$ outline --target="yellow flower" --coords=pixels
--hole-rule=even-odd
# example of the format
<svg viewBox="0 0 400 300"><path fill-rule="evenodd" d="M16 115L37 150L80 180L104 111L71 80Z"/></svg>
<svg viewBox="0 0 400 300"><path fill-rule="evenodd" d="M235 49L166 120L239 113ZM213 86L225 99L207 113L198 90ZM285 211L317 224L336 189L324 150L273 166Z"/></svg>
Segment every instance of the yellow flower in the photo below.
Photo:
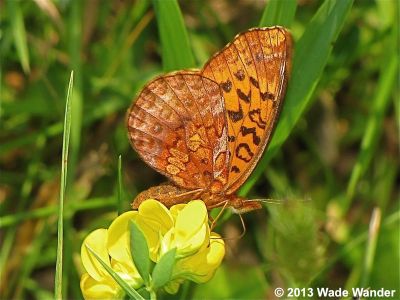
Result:
<svg viewBox="0 0 400 300"><path fill-rule="evenodd" d="M203 283L211 279L219 265L220 265L225 254L225 246L224 242L218 234L210 231L208 223L208 215L206 207L203 201L195 200L185 204L174 205L170 208L170 212L174 221L174 226L170 228L161 240L160 256L176 246L177 250L177 260L173 270L172 281L165 286L165 290L169 293L173 294L177 292L181 283L186 279L199 283Z"/></svg>
<svg viewBox="0 0 400 300"><path fill-rule="evenodd" d="M120 287L106 270L102 266L95 256L89 251L88 247L94 252L125 281L134 288L139 288L143 282L131 259L121 260L112 257L107 245L107 241L109 237L109 230L105 229L97 229L89 234L84 241L81 248L81 257L83 265L88 273L82 275L80 284L83 295L85 299L113 299L122 297L124 293ZM119 244L120 248L122 248L122 244Z"/></svg>
<svg viewBox="0 0 400 300"><path fill-rule="evenodd" d="M122 214L115 219L109 228L109 237L107 245L110 250L110 254L113 258L117 258L123 260L131 258L130 251L130 243L129 222L134 221L144 233L150 252L150 258L155 262L159 260L160 236L165 235L168 230L173 227L173 219L167 208L158 201L150 199L143 202L137 211L130 211ZM119 245L125 245L122 247Z"/></svg>
<svg viewBox="0 0 400 300"><path fill-rule="evenodd" d="M171 294L175 294L178 290L181 283L186 279L191 280L197 283L204 283L211 279L219 265L220 265L225 254L225 246L223 241L217 233L211 232L209 244L204 244L198 252L193 255L177 261L173 273L173 279L165 288L166 291Z"/></svg>
<svg viewBox="0 0 400 300"><path fill-rule="evenodd" d="M186 205L175 205L170 209L174 222L174 226L168 230L161 240L161 249L160 254L161 256L169 250L173 248L177 248L177 258L182 258L196 253L201 248L203 244L208 243L209 239L209 230L207 209L206 208L203 201L195 200Z"/></svg>
<svg viewBox="0 0 400 300"><path fill-rule="evenodd" d="M176 249L175 264L173 268L171 281L163 288L169 293L176 293L181 283L187 279L200 283L208 281L213 275L220 264L225 254L224 242L217 233L210 232L207 209L203 201L195 200L188 203L176 205L168 209L158 201L150 199L143 202L139 207L138 211L129 211L117 217L112 223L108 229L99 229L91 233L84 241L81 252L82 261L87 273L82 276L81 287L85 299L114 298L124 294L119 286L86 247L88 246L130 285L136 289L144 284L132 261L130 246L130 233L129 222L133 221L142 230L148 245L150 258L154 263L158 262L163 255L172 249Z"/></svg>

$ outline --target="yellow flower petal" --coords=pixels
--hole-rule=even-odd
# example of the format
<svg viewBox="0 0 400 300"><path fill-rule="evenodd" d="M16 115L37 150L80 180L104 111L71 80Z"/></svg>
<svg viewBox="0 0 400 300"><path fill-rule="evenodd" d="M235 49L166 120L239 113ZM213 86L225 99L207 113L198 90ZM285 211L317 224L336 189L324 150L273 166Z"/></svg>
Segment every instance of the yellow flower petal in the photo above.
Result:
<svg viewBox="0 0 400 300"><path fill-rule="evenodd" d="M179 213L177 217L175 225L176 229L176 239L180 239L184 240L194 235L200 228L205 222L208 217L206 207L203 201L199 200L195 200L187 204Z"/></svg>
<svg viewBox="0 0 400 300"><path fill-rule="evenodd" d="M113 259L123 262L131 258L130 249L129 221L134 221L144 233L150 252L150 258L154 261L156 261L160 244L160 236L166 233L173 225L173 219L166 207L158 201L150 199L143 202L140 206L138 211L129 211L117 217L109 227L109 236L107 244L110 255Z"/></svg>
<svg viewBox="0 0 400 300"><path fill-rule="evenodd" d="M218 234L212 233L210 237L210 244L206 247L202 248L199 252L192 256L183 259L177 262L175 269L176 274L174 276L186 278L194 281L200 283L208 281L213 275L218 266L220 265L225 254L225 246L223 241Z"/></svg>
<svg viewBox="0 0 400 300"><path fill-rule="evenodd" d="M174 229L173 228L167 232L164 236L161 241L161 245L158 256L156 258L156 262L167 252L171 249L176 247L173 240Z"/></svg>
<svg viewBox="0 0 400 300"><path fill-rule="evenodd" d="M103 280L99 281L94 280L88 273L84 273L81 278L80 285L83 296L86 300L93 299L113 299L120 298L124 294L119 286L111 277L103 278Z"/></svg>
<svg viewBox="0 0 400 300"><path fill-rule="evenodd" d="M103 268L94 255L88 250L87 246L97 254L106 264L110 266L110 261L106 246L106 244L108 233L107 229L97 229L89 234L85 239L81 247L81 258L83 265L92 278L98 281L102 280L103 277L108 275L107 271Z"/></svg>
<svg viewBox="0 0 400 300"><path fill-rule="evenodd" d="M189 255L197 250L205 243L208 236L208 216L206 207L203 201L199 200L195 200L187 204L178 214L176 218L174 237L173 238L179 255Z"/></svg>
<svg viewBox="0 0 400 300"><path fill-rule="evenodd" d="M127 260L131 260L130 245L129 222L137 219L138 215L138 211L129 211L122 214L115 219L110 226L108 230L107 248L111 257L116 260L122 262Z"/></svg>
<svg viewBox="0 0 400 300"><path fill-rule="evenodd" d="M141 204L138 211L139 215L136 222L143 232L146 238L150 253L150 257L153 261L157 261L159 255L160 239L166 232L172 228L173 224L173 219L167 208L162 204L158 201L152 199L148 199Z"/></svg>
<svg viewBox="0 0 400 300"><path fill-rule="evenodd" d="M154 223L152 224L159 224L159 229L163 235L173 226L173 220L171 215L167 208L163 204L156 200L152 199L148 199L142 203L139 207L138 211L141 216Z"/></svg>
<svg viewBox="0 0 400 300"><path fill-rule="evenodd" d="M177 204L170 207L170 212L174 220L176 220L177 216L180 212L180 211L184 209L187 204Z"/></svg>
<svg viewBox="0 0 400 300"><path fill-rule="evenodd" d="M190 255L191 255L198 251L204 244L208 245L209 239L208 224L203 224L199 231L198 231L191 237L188 240L184 241L176 241L177 249L178 256L184 257Z"/></svg>
<svg viewBox="0 0 400 300"><path fill-rule="evenodd" d="M164 286L164 289L167 293L172 294L176 294L178 292L180 285L181 284L182 284L184 280L180 279L176 280L174 280L169 282L168 284Z"/></svg>
<svg viewBox="0 0 400 300"><path fill-rule="evenodd" d="M138 272L131 259L125 262L120 262L113 260L112 259L111 263L113 270L118 273L119 276L126 282L135 289L137 289L142 286L143 282L143 281Z"/></svg>

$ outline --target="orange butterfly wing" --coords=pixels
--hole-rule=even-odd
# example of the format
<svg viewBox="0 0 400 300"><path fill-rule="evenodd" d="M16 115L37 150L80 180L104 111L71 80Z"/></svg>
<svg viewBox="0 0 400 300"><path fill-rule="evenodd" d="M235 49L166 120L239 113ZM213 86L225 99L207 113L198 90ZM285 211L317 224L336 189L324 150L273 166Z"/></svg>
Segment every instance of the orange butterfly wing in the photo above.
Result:
<svg viewBox="0 0 400 300"><path fill-rule="evenodd" d="M225 103L228 128L228 136L230 157L228 181L224 190L227 195L236 191L248 177L256 165L270 139L279 114L280 109L285 92L290 69L292 42L290 33L280 26L270 28L256 28L240 34L221 51L213 56L203 69L202 75L213 80L220 85Z"/></svg>
<svg viewBox="0 0 400 300"><path fill-rule="evenodd" d="M142 159L156 170L169 178L177 185L186 189L220 190L227 183L228 167L227 130L224 104L219 87L215 82L202 76L196 72L187 72L183 71L169 74L157 78L144 87L136 101L129 110L127 117L128 135L131 143Z"/></svg>
<svg viewBox="0 0 400 300"><path fill-rule="evenodd" d="M156 170L170 179L176 186L169 184L151 188L137 196L133 204L134 209L146 198L156 198L168 206L199 197L203 199L209 208L221 205L228 200L230 204L245 211L259 208L258 204L249 202L245 204L240 198L232 195L243 183L253 170L269 141L279 114L289 75L292 43L290 34L283 28L279 27L252 29L239 35L221 51L212 57L201 71L182 71L169 74L157 78L144 87L139 96L129 109L127 117L128 134L131 143L142 159Z"/></svg>

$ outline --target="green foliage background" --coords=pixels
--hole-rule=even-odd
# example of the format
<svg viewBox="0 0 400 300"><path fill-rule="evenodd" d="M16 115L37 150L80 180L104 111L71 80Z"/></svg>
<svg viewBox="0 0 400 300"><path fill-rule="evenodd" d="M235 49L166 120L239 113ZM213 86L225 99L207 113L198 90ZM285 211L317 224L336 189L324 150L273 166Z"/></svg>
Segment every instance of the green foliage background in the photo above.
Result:
<svg viewBox="0 0 400 300"><path fill-rule="evenodd" d="M71 98L71 129L66 186L62 215L64 222L63 275L56 289L66 298L80 299L79 278L83 271L79 258L80 245L84 237L93 229L107 226L119 211L129 210L129 201L139 192L165 180L141 161L129 145L124 124L124 114L140 88L155 76L167 71L202 66L207 59L240 32L256 26L284 25L291 30L295 41L293 72L278 127L269 147L254 173L239 193L250 198L275 198L282 204L265 204L265 210L244 215L247 230L244 238L236 239L242 230L239 218L226 213L216 230L228 239L226 260L211 281L205 285L185 284L176 296L160 295L161 299L223 299L227 298L248 299L272 298L275 287L383 288L399 290L399 146L398 23L399 2L395 0L357 1L344 0L308 1L280 0L262 1L161 1L25 1L7 0L0 3L1 94L0 99L0 245L1 299L53 298L57 245L57 226L65 104L70 71L75 71ZM122 190L117 180L119 154L122 158Z"/></svg>

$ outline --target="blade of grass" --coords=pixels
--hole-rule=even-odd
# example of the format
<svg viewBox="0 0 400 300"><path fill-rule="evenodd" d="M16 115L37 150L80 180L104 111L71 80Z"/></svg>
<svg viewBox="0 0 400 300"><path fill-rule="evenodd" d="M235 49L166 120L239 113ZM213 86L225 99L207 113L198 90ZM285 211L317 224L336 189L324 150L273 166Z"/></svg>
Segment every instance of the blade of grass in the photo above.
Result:
<svg viewBox="0 0 400 300"><path fill-rule="evenodd" d="M59 208L58 205L53 205L29 210L2 216L0 219L0 230L8 227L14 226L24 221L29 220L43 218L56 214ZM65 214L73 216L76 213L80 211L100 209L101 208L115 208L115 200L113 196L108 198L99 198L87 199L83 202L70 202L64 205L64 210ZM6 243L2 244L2 251L6 244ZM0 264L1 262L4 260L0 260ZM0 266L4 266L1 263Z"/></svg>
<svg viewBox="0 0 400 300"><path fill-rule="evenodd" d="M266 27L271 26L278 25L286 27L290 27L294 18L297 6L297 0L288 0L284 1L280 0L270 0L265 7L261 20L259 24L260 27Z"/></svg>
<svg viewBox="0 0 400 300"><path fill-rule="evenodd" d="M367 240L369 232L365 231L360 234L356 235L346 244L335 252L335 254L331 257L329 259L319 271L318 271L310 282L309 286L311 286L317 282L318 282L321 277L323 277L326 272L329 272L337 261L353 250L356 247ZM381 228L392 226L394 226L393 229L398 227L398 223L400 220L400 209L391 214L386 217L382 223Z"/></svg>
<svg viewBox="0 0 400 300"><path fill-rule="evenodd" d="M71 107L71 113L73 116L73 121L71 124L71 139L69 167L69 172L67 180L69 188L73 187L72 183L78 158L81 140L82 118L83 105L82 100L82 83L81 60L82 30L82 7L85 2L77 1L72 1L70 14L68 19L69 37L69 53L71 62L70 63L71 69L74 70L74 92L72 96Z"/></svg>
<svg viewBox="0 0 400 300"><path fill-rule="evenodd" d="M117 200L117 210L119 216L123 211L122 206L122 195L123 191L122 184L122 160L121 155L119 155L118 160L118 171L117 169L118 175L118 181Z"/></svg>
<svg viewBox="0 0 400 300"><path fill-rule="evenodd" d="M9 13L10 22L13 30L14 40L15 45L20 62L23 69L25 73L29 73L30 71L29 53L27 45L27 40L25 26L23 17L20 5L21 2L17 1L7 1Z"/></svg>
<svg viewBox="0 0 400 300"><path fill-rule="evenodd" d="M343 207L343 211L346 212L350 205L358 183L371 161L379 140L381 130L384 116L391 98L392 89L398 77L398 54L394 52L389 59L385 57L386 65L384 63L380 72L379 81L376 96L371 107L370 115L366 126L365 133L362 139L361 145L361 149L358 155L357 160L353 169L351 175L347 188L347 193Z"/></svg>
<svg viewBox="0 0 400 300"><path fill-rule="evenodd" d="M167 1L163 0L154 0L152 1L156 16L159 32L161 42L163 66L164 71L169 71L194 67L195 64L188 37L181 12L177 0L171 0Z"/></svg>
<svg viewBox="0 0 400 300"><path fill-rule="evenodd" d="M263 173L268 162L287 138L309 103L331 52L332 46L341 30L347 15L353 3L353 0L337 1L328 0L323 3L306 28L304 33L298 42L294 53L292 73L280 119L277 125L275 132L269 145L258 165L249 179L243 186L240 191L240 195L246 195Z"/></svg>
<svg viewBox="0 0 400 300"><path fill-rule="evenodd" d="M113 269L106 264L90 247L86 245L87 249L92 253L102 266L112 277L120 286L127 294L130 298L140 300L145 300L140 294L122 279L117 273L113 271Z"/></svg>
<svg viewBox="0 0 400 300"><path fill-rule="evenodd" d="M67 92L66 103L64 125L63 143L62 152L61 176L60 187L60 195L58 215L58 228L57 251L56 267L55 280L55 291L54 293L55 299L63 299L62 289L63 259L63 229L64 207L64 202L66 193L67 177L67 170L68 158L69 146L71 127L71 99L72 97L74 74L72 70Z"/></svg>
<svg viewBox="0 0 400 300"><path fill-rule="evenodd" d="M381 211L377 206L373 211L370 222L369 227L368 238L366 247L365 258L362 275L361 282L361 287L368 287L369 283L369 280L371 273L375 256L377 242L379 233L379 229L381 224Z"/></svg>
<svg viewBox="0 0 400 300"><path fill-rule="evenodd" d="M42 168L43 151L46 145L46 139L43 137L38 137L33 147L29 149L33 150L31 160L27 168L27 171L24 175L24 179L20 189L20 192L15 199L6 199L6 201L16 201L17 204L16 211L11 214L16 215L25 212L26 213L32 199L30 198L32 190L37 180L39 170ZM19 228L17 227L11 227L5 232L2 244L0 248L0 274L4 274L5 270L9 269L10 263L11 263L10 254L13 254L14 247L18 247L17 243L18 239L17 239ZM7 282L5 291L2 295L6 298L18 297L17 293L21 292L22 284L19 284L19 276L11 275ZM20 269L19 268L14 274L20 274ZM25 264L25 260L21 263ZM20 268L23 268L22 264Z"/></svg>
<svg viewBox="0 0 400 300"><path fill-rule="evenodd" d="M38 139L43 135L46 137L52 137L61 134L63 129L63 125L62 122L57 122L53 124L46 127L40 132L32 133L28 135L24 134L17 138L15 138L8 142L3 143L0 148L0 155L16 149L24 147L34 142ZM123 96L113 98L112 101L108 101L103 103L100 103L88 111L83 121L83 125L88 125L95 121L103 118L108 115L120 110L126 108L126 95L121 95ZM75 102L75 96L74 99Z"/></svg>
<svg viewBox="0 0 400 300"><path fill-rule="evenodd" d="M119 66L124 60L126 58L126 54L128 53L132 46L139 37L140 35L148 25L155 15L151 12L149 12L144 15L140 19L134 28L129 34L124 41L123 45L117 48L118 52L115 59L110 65L107 70L102 81L102 85L106 86L113 77ZM145 2L136 2L139 3L147 3ZM143 7L144 10L148 7Z"/></svg>
<svg viewBox="0 0 400 300"><path fill-rule="evenodd" d="M26 254L15 278L16 280L14 299L26 299L27 297L25 286L26 282L32 275L39 262L44 259L41 255L50 241L49 233L55 222L53 222L46 220L39 220L37 224L34 225L36 230L34 231L31 244L30 243L29 253Z"/></svg>

